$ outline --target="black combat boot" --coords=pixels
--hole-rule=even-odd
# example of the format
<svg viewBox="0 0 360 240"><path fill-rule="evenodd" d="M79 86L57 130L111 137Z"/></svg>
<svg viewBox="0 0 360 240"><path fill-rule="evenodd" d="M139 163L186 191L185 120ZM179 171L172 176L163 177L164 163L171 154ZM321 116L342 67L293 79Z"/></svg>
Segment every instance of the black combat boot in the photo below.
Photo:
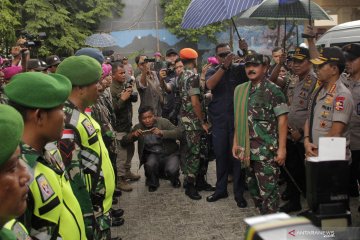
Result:
<svg viewBox="0 0 360 240"><path fill-rule="evenodd" d="M198 192L193 183L188 182L187 185L185 192L186 195L190 198L194 200L200 200L201 198L201 197Z"/></svg>
<svg viewBox="0 0 360 240"><path fill-rule="evenodd" d="M195 186L198 192L199 191L214 191L217 189L215 188L217 187L213 186L206 181L205 176L206 175L201 175L199 174L196 179L196 186Z"/></svg>

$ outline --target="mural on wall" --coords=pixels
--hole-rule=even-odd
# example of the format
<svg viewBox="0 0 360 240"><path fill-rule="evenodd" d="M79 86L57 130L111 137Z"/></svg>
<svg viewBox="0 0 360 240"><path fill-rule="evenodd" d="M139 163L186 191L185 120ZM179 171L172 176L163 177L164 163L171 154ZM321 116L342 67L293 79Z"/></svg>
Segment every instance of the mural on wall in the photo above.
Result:
<svg viewBox="0 0 360 240"><path fill-rule="evenodd" d="M118 54L125 56L138 52L144 53L149 56L152 56L157 50L157 44L159 43L160 52L164 54L168 48L174 48L178 50L185 47L191 47L197 49L204 59L215 54L214 53L215 45L207 40L206 36L199 36L199 43L188 43L184 38L178 38L166 29L141 29L137 30L131 30L111 32L111 35L117 40L118 46L111 48ZM263 54L271 55L271 51L276 45L276 41L279 41L279 45L283 47L284 26L281 26L279 30L277 28L271 29L266 25L251 25L238 27L241 36L247 41L249 48ZM287 27L287 37L286 46L288 50L293 49L298 43L302 43L303 39L296 32L303 33L303 26L299 24L298 29L290 23ZM218 42L229 42L230 35L228 30L217 34ZM234 43L234 51L238 51L237 44L237 37L235 34ZM280 34L278 39L278 30Z"/></svg>

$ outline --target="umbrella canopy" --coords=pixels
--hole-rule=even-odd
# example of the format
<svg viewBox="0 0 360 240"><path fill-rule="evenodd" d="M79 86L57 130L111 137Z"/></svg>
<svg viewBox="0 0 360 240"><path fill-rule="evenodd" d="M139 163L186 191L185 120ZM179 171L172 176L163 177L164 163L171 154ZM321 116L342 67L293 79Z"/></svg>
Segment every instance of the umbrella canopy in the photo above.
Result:
<svg viewBox="0 0 360 240"><path fill-rule="evenodd" d="M241 14L240 18L253 18L257 19L278 20L288 19L299 20L313 19L320 20L332 20L331 18L320 6L313 2L308 0L266 0L259 5L250 8ZM309 15L309 8L311 13ZM310 2L310 9L309 7L309 1Z"/></svg>
<svg viewBox="0 0 360 240"><path fill-rule="evenodd" d="M92 47L99 47L99 48L115 46L117 45L116 40L115 38L108 34L104 33L97 33L99 34L94 34L90 36L85 40L85 44Z"/></svg>
<svg viewBox="0 0 360 240"><path fill-rule="evenodd" d="M215 22L217 22L232 18L235 15L255 5L259 4L263 0L192 0L186 11L181 24L182 28L199 28Z"/></svg>

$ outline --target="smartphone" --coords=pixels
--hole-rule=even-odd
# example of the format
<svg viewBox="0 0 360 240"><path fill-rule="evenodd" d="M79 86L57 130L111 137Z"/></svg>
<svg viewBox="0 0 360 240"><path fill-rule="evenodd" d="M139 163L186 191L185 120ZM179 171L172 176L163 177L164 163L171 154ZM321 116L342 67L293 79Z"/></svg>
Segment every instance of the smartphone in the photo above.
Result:
<svg viewBox="0 0 360 240"><path fill-rule="evenodd" d="M152 132L152 130L150 129L146 130L142 130L142 134L144 135L147 134L151 134Z"/></svg>

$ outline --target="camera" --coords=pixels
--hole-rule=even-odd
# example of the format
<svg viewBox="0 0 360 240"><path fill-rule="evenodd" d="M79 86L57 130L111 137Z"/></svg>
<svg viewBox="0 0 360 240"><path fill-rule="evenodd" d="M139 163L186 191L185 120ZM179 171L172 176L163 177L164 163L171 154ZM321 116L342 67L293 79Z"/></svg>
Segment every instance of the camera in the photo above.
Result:
<svg viewBox="0 0 360 240"><path fill-rule="evenodd" d="M42 42L46 37L46 33L44 32L39 32L39 33L35 35L28 32L24 30L20 32L20 37L22 37L26 39L26 42L23 43L24 47L28 48L33 47L41 47L42 43Z"/></svg>
<svg viewBox="0 0 360 240"><path fill-rule="evenodd" d="M145 57L144 62L148 63L149 62L156 62L156 59L154 58L146 58Z"/></svg>
<svg viewBox="0 0 360 240"><path fill-rule="evenodd" d="M166 71L167 76L171 75L171 74L175 73L175 64L172 62L167 62L167 66Z"/></svg>
<svg viewBox="0 0 360 240"><path fill-rule="evenodd" d="M138 93L136 92L132 92L129 99L131 103L132 102L137 102L138 100ZM125 83L125 89L130 88L132 88L133 81L134 80L130 79Z"/></svg>

